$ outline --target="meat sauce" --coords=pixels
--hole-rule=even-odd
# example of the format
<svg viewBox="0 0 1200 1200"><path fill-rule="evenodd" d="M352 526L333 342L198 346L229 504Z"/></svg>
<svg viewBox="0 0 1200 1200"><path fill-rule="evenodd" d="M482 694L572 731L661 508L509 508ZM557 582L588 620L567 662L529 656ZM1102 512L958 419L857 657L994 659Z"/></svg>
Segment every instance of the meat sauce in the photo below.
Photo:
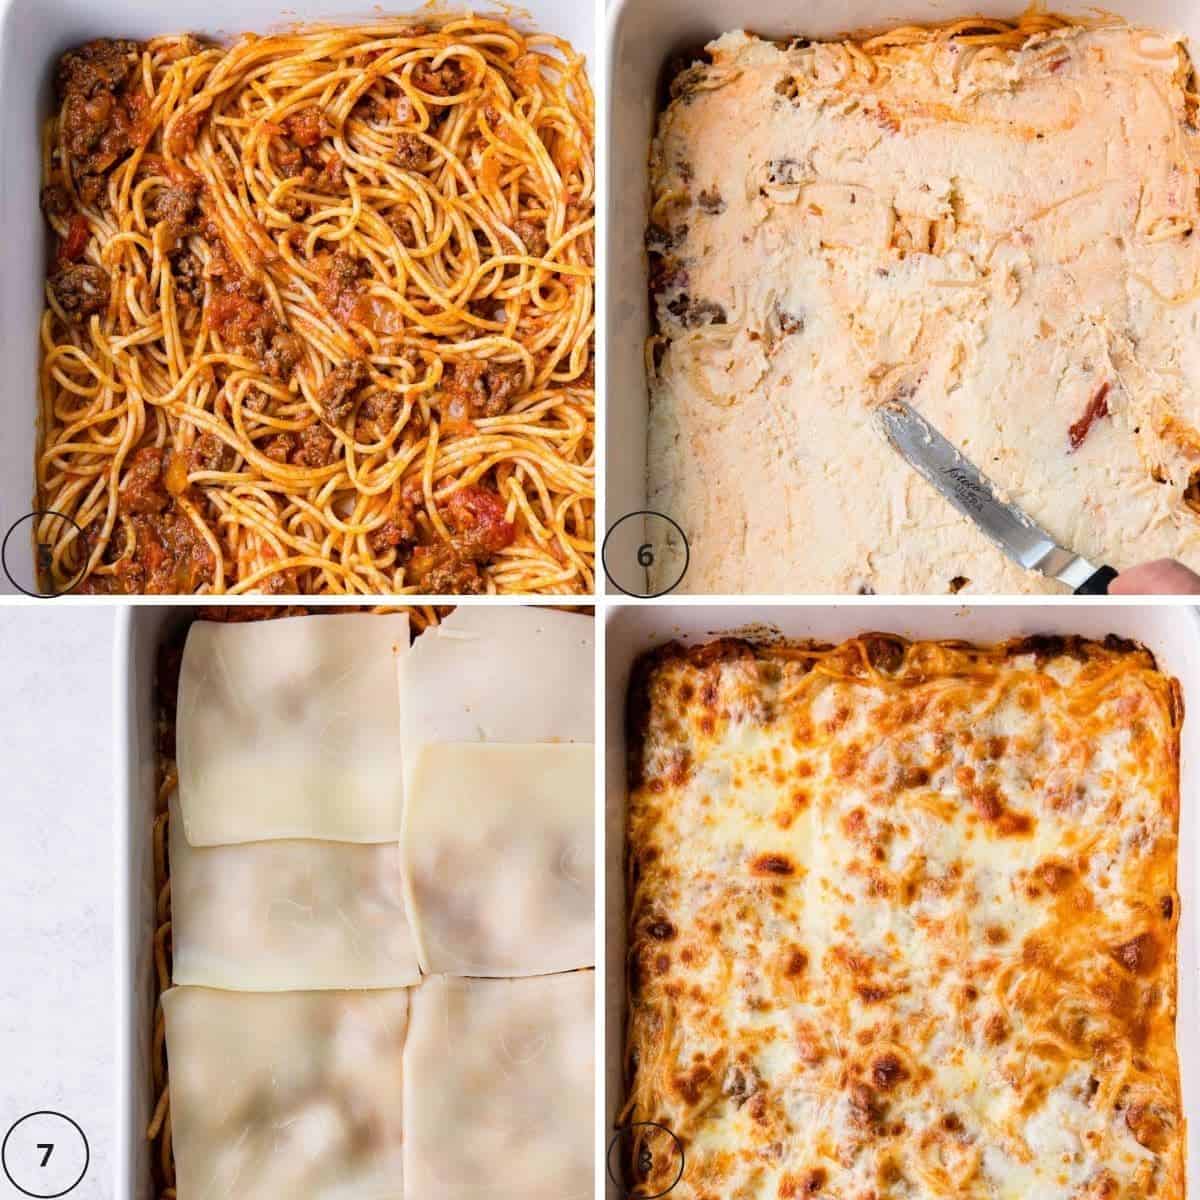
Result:
<svg viewBox="0 0 1200 1200"><path fill-rule="evenodd" d="M125 520L117 526L104 558L114 569L111 574L89 576L80 589L84 594L187 594L212 581L215 567L214 557L203 536L186 512L178 507L170 485L180 473L186 484L186 464L161 448L149 446L136 451L128 463L119 491L118 512ZM204 449L215 457L220 452L210 445ZM89 530L89 541L93 541L99 530ZM174 470L177 461L183 470Z"/></svg>
<svg viewBox="0 0 1200 1200"><path fill-rule="evenodd" d="M434 401L444 420L454 427L468 426L473 419L499 416L509 410L513 401L524 388L524 369L518 364L502 364L479 360L469 360L457 363L446 371L440 395Z"/></svg>
<svg viewBox="0 0 1200 1200"><path fill-rule="evenodd" d="M111 574L90 576L80 590L86 594L187 594L213 580L215 562L210 548L191 518L175 501L188 487L188 471L223 471L232 469L236 453L213 435L201 435L185 457L155 446L143 447L130 458L120 486L118 512L123 518L108 547L104 562L115 567ZM442 515L451 531L450 541L424 540L415 515L421 504L421 487L409 484L396 511L367 536L372 553L383 556L394 552L396 562L408 562L410 581L430 594L477 594L485 590L484 567L515 540L515 526L505 518L505 504L492 488L479 484L465 486L448 497ZM336 439L318 423L296 435L288 434L279 459L300 465L323 466L336 458ZM297 590L293 571L279 571L262 582L264 591L279 594ZM90 529L89 542L94 541L99 529Z"/></svg>
<svg viewBox="0 0 1200 1200"><path fill-rule="evenodd" d="M331 256L325 270L325 277L319 291L321 301L341 324L345 325L352 320L361 320L363 316L362 295L362 265L359 259L345 251L339 250Z"/></svg>
<svg viewBox="0 0 1200 1200"><path fill-rule="evenodd" d="M505 507L499 495L488 487L468 484L451 495L447 502L444 517L452 532L451 541L418 548L411 557L411 578L425 592L436 593L476 594L484 590L485 581L479 567L491 561L494 556L511 545L515 537L515 526L505 519Z"/></svg>
<svg viewBox="0 0 1200 1200"><path fill-rule="evenodd" d="M108 308L111 292L111 282L108 273L102 268L88 264L70 264L52 275L49 282L51 293L69 322L82 325L92 314L102 313Z"/></svg>
<svg viewBox="0 0 1200 1200"><path fill-rule="evenodd" d="M135 147L146 142L148 133L143 120L147 103L145 94L137 87L137 65L142 48L135 41L98 39L66 54L60 60L56 76L56 89L62 108L62 131L77 192L84 203L92 203L102 194L108 173Z"/></svg>
<svg viewBox="0 0 1200 1200"><path fill-rule="evenodd" d="M147 102L139 84L140 43L102 38L63 55L55 77L70 178L53 182L41 195L46 216L65 221L48 283L57 308L69 322L80 325L108 310L114 284L106 269L83 261L91 236L90 222L75 204L90 205L102 198L109 173L148 139ZM213 581L216 562L202 531L178 501L189 489L189 474L231 472L239 459L234 448L212 434L200 434L185 453L146 445L128 458L119 487L118 518L102 557L111 571L90 577L79 590L93 594L188 594ZM170 182L146 198L146 220L168 228L167 253L179 308L203 313L210 330L226 347L254 358L267 375L286 383L304 358L304 342L286 328L262 285L244 271L204 210L205 189L201 178L176 163L163 167ZM515 526L505 518L505 503L493 488L479 482L459 489L448 498L441 513L452 535L446 542L418 518L423 501L419 481L410 481L399 503L366 538L373 553L408 565L409 579L429 593L479 593L486 588L483 568L515 540ZM333 465L341 451L334 429L358 408L367 433L382 437L394 421L398 402L391 396L362 395L371 378L365 360L352 358L328 371L317 393L322 419L296 433L279 433L262 447L273 460L316 469ZM507 412L526 385L522 365L467 360L447 367L442 392L432 401L447 431ZM272 130L273 153L285 172L336 183L342 160L327 141L338 131L319 106L298 109ZM365 262L339 249L319 260L321 301L339 323L378 325L363 280ZM469 83L468 73L451 60L435 70L419 63L412 82L429 96L454 96ZM172 119L168 132L171 150L180 155L194 149L204 114L195 110ZM549 244L543 225L520 219L514 229L529 253L541 257ZM430 152L419 136L404 135L398 153L399 166L421 168ZM279 571L261 582L265 591L294 591L295 571ZM84 532L89 550L97 544L103 522L97 521ZM411 104L401 95L393 104Z"/></svg>
<svg viewBox="0 0 1200 1200"><path fill-rule="evenodd" d="M264 371L275 379L288 380L303 355L303 342L284 327L260 284L246 275L233 260L227 248L211 228L207 231L210 238L211 255L206 274L212 284L206 312L211 329L225 342L256 360Z"/></svg>

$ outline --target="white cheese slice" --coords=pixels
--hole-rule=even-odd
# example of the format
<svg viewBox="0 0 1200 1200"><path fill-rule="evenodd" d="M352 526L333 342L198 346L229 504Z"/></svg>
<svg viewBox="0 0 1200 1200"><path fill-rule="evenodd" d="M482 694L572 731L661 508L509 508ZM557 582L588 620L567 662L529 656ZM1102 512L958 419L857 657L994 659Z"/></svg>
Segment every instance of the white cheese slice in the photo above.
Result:
<svg viewBox="0 0 1200 1200"><path fill-rule="evenodd" d="M402 841L405 876L411 899L409 906L424 972L468 976L523 976L569 970L594 964L594 746L546 743L533 745L459 743L422 746L412 764Z"/></svg>
<svg viewBox="0 0 1200 1200"><path fill-rule="evenodd" d="M594 742L594 623L591 617L534 607L458 607L439 625L425 631L399 665L402 725L405 751L429 742Z"/></svg>
<svg viewBox="0 0 1200 1200"><path fill-rule="evenodd" d="M508 981L430 978L415 992L404 1069L406 1191L410 1197L444 1200L590 1200L593 1195L594 1062L593 971Z"/></svg>
<svg viewBox="0 0 1200 1200"><path fill-rule="evenodd" d="M174 982L237 990L268 991L402 987L419 981L416 947L406 916L399 846L394 843L371 845L302 840L288 840L215 847L193 847L186 840L177 795L170 802L170 851Z"/></svg>
<svg viewBox="0 0 1200 1200"><path fill-rule="evenodd" d="M182 664L177 711L177 753L184 824L192 845L214 845L288 838L317 838L355 842L380 842L398 839L402 813L403 781L395 660L407 655L409 640L407 615L339 614L236 624L197 622L189 631Z"/></svg>
<svg viewBox="0 0 1200 1200"><path fill-rule="evenodd" d="M163 995L170 1074L170 1106L179 1200L404 1200L400 1081L409 1005L408 991L249 993L176 986Z"/></svg>

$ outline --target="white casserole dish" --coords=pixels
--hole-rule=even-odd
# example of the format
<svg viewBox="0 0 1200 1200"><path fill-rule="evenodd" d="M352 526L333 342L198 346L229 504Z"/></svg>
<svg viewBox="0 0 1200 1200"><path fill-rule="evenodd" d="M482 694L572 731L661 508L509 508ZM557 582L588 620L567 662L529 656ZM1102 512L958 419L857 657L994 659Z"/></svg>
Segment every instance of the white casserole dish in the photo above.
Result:
<svg viewBox="0 0 1200 1200"><path fill-rule="evenodd" d="M151 1145L144 1136L158 1098L151 1090L151 1059L154 1009L157 994L152 941L157 922L151 828L157 800L158 747L156 721L156 674L159 648L203 611L204 604L168 604L144 601L119 607L114 645L113 669L115 849L114 937L116 1040L114 1187L102 1193L117 1200L155 1200L150 1165ZM456 607L529 606L528 601L513 597L457 599ZM604 1027L597 1021L596 1062L600 1061ZM597 631L596 671L602 651L603 630ZM598 1103L595 1114L598 1130L606 1119ZM597 914L601 913L600 898L602 879L597 872ZM604 759L598 755L596 765L598 789ZM261 599L241 598L245 606L261 606ZM595 987L600 989L602 972L595 971ZM603 998L597 989L595 999L598 1012ZM595 816L598 827L602 815L598 805ZM604 1170L597 1155L597 1172Z"/></svg>
<svg viewBox="0 0 1200 1200"><path fill-rule="evenodd" d="M665 69L676 56L692 56L717 35L740 28L767 37L803 36L819 39L869 28L942 21L977 15L1014 18L1027 6L1022 0L808 0L612 0L606 30L602 127L607 150L602 180L604 304L603 318L606 473L604 531L627 514L646 509L648 490L646 476L649 400L644 365L644 344L651 331L644 233L649 201L648 155L658 114L664 105ZM1184 33L1194 58L1200 56L1200 6L1192 0L1114 0L1100 7L1141 24ZM1094 15L1096 7L1079 0L1056 0L1047 6L1056 13ZM621 591L608 582L610 595ZM682 522L683 514L665 514Z"/></svg>
<svg viewBox="0 0 1200 1200"><path fill-rule="evenodd" d="M164 640L186 623L194 610L186 606L124 606L119 612L114 646L113 701L115 744L115 905L116 1085L115 1200L154 1200L150 1164L151 1146L145 1135L157 1098L151 1094L151 1039L156 994L152 942L156 921L156 896L151 828L157 799L157 736L155 716L155 683L157 651Z"/></svg>
<svg viewBox="0 0 1200 1200"><path fill-rule="evenodd" d="M58 56L73 46L100 36L140 38L183 31L225 40L245 31L265 31L310 20L368 21L411 12L451 12L469 9L512 18L523 25L562 36L588 58L590 79L596 87L596 45L593 7L587 0L523 0L518 7L487 0L434 3L423 9L419 0L402 0L382 7L367 0L244 0L226 7L208 0L110 0L102 6L91 0L0 0L0 158L6 165L0 188L0 225L7 233L0 289L0 347L3 351L5 408L10 424L0 444L0 536L34 508L39 326L49 242L40 209L41 126L53 107L53 73ZM8 565L24 588L32 587L32 541L28 522L15 532ZM0 594L17 592L11 581L0 574Z"/></svg>
<svg viewBox="0 0 1200 1200"><path fill-rule="evenodd" d="M613 605L606 617L605 712L605 1025L606 1035L604 1110L611 1130L622 1103L626 944L624 841L626 793L625 705L632 664L640 654L675 638L697 644L724 633L752 635L749 630L766 626L794 639L837 642L867 631L891 632L912 639L957 638L987 643L1034 633L1078 634L1099 639L1110 633L1139 641L1154 653L1161 669L1181 680L1186 714L1181 739L1181 814L1178 873L1181 914L1179 927L1177 1041L1182 1073L1189 1194L1197 1192L1200 1167L1200 816L1195 799L1200 792L1200 615L1191 607L1180 605L1070 604L955 606L859 605ZM621 1194L609 1180L607 1193L614 1200Z"/></svg>

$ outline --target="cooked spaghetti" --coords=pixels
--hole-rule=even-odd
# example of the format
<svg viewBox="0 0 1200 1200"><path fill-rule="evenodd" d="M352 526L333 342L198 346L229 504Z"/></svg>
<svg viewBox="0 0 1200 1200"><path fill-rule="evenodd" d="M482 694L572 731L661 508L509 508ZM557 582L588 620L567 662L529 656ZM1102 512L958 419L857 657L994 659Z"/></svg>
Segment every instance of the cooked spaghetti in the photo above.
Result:
<svg viewBox="0 0 1200 1200"><path fill-rule="evenodd" d="M188 36L90 43L63 56L56 73L60 110L45 126L43 209L57 237L41 331L41 447L37 463L38 506L72 519L45 518L37 532L44 589L123 593L577 593L593 588L593 105L582 58L557 37L521 33L505 22L468 16L437 23L321 26L215 46Z"/></svg>

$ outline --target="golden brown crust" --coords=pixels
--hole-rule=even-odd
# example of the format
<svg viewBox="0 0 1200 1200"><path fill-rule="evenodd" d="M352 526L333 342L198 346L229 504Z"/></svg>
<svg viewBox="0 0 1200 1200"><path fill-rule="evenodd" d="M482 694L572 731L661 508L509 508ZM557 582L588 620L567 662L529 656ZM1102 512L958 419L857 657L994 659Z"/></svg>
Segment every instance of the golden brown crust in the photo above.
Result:
<svg viewBox="0 0 1200 1200"><path fill-rule="evenodd" d="M1181 692L1145 648L1120 638L1030 636L987 647L959 641L913 642L881 631L834 646L721 639L701 645L669 643L637 660L627 708L630 796L627 824L628 974L625 1120L661 1121L682 1140L690 1163L674 1196L852 1194L894 1172L936 1194L980 1196L1024 1159L1047 1162L1054 1136L1076 1137L1070 1187L1115 1187L1110 1195L1183 1196L1183 1121L1174 1038ZM663 1138L632 1138L625 1165L636 1196L664 1187L679 1164ZM1001 1120L954 1091L958 1071L1012 1109ZM806 1094L823 1097L810 1121L798 1121ZM891 926L909 931L888 948L876 932Z"/></svg>

